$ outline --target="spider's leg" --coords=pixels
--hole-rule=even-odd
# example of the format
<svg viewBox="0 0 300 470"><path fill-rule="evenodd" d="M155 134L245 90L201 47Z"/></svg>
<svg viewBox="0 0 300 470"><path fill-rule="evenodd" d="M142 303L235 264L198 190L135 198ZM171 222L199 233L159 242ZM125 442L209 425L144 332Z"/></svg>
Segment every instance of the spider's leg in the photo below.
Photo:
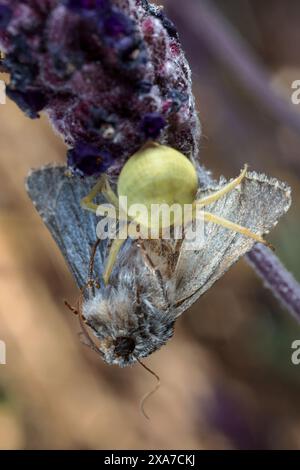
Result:
<svg viewBox="0 0 300 470"><path fill-rule="evenodd" d="M103 194L107 200L109 202L117 208L118 208L118 199L117 197L111 188L107 176L103 174L87 196L84 197L81 201L81 206L85 209L96 213L99 205L93 202L93 201L99 193Z"/></svg>
<svg viewBox="0 0 300 470"><path fill-rule="evenodd" d="M99 204L95 204L93 201L98 194L103 192L105 184L105 175L102 175L100 178L91 190L90 193L81 200L81 207L85 209L96 213Z"/></svg>
<svg viewBox="0 0 300 470"><path fill-rule="evenodd" d="M230 230L234 231L251 238L257 241L266 245L270 246L267 241L262 238L261 236L256 234L247 228L232 222L226 219L204 211L202 213L205 221L213 222L214 223L218 225L220 225Z"/></svg>
<svg viewBox="0 0 300 470"><path fill-rule="evenodd" d="M115 206L117 208L119 207L119 203L117 195L114 192L111 187L108 179L106 175L103 175L104 179L104 188L102 192L106 198L108 202Z"/></svg>
<svg viewBox="0 0 300 470"><path fill-rule="evenodd" d="M247 165L245 165L245 166L241 173L237 178L230 182L222 188L214 193L208 196L201 199L195 201L194 204L203 207L212 203L216 201L226 194L234 189L238 186L239 186L245 177L247 172Z"/></svg>
<svg viewBox="0 0 300 470"><path fill-rule="evenodd" d="M103 278L105 285L107 285L114 266L116 260L119 252L126 239L121 239L115 238L117 239L114 239L110 249L103 274Z"/></svg>

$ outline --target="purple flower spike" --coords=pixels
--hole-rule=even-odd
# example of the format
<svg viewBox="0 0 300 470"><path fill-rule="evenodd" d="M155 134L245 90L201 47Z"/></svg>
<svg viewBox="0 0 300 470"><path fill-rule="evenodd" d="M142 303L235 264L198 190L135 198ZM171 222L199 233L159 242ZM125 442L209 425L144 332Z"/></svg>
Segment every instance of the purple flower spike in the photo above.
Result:
<svg viewBox="0 0 300 470"><path fill-rule="evenodd" d="M31 91L23 92L11 89L12 88L8 87L6 89L7 96L14 101L27 116L33 119L39 117L39 112L44 109L47 104L47 98L39 91Z"/></svg>
<svg viewBox="0 0 300 470"><path fill-rule="evenodd" d="M147 138L156 139L160 134L166 125L166 122L164 118L158 113L150 113L145 115L143 120L142 122L141 129Z"/></svg>
<svg viewBox="0 0 300 470"><path fill-rule="evenodd" d="M191 159L197 158L200 127L191 88L190 70L181 48L176 29L159 8L144 0L48 0L44 2L37 0L0 0L0 18L4 18L5 30L0 28L0 47L6 55L3 64L10 76L9 95L30 118L38 117L39 111L46 111L55 130L59 132L71 151L68 156L69 163L84 174L98 173L101 169L117 175L128 158L135 153L150 139L166 144L178 150ZM78 142L87 144L98 151L87 156L78 150ZM105 155L99 165L98 155Z"/></svg>
<svg viewBox="0 0 300 470"><path fill-rule="evenodd" d="M108 151L101 151L97 148L91 145L80 142L72 149L68 150L68 166L77 174L81 176L85 176L96 175L104 172L110 167L112 163L112 159Z"/></svg>
<svg viewBox="0 0 300 470"><path fill-rule="evenodd" d="M108 0L65 0L65 5L69 8L75 10L92 10L100 7L101 8L107 5L108 4Z"/></svg>
<svg viewBox="0 0 300 470"><path fill-rule="evenodd" d="M0 28L2 29L6 28L10 21L12 16L12 10L6 5L0 4Z"/></svg>
<svg viewBox="0 0 300 470"><path fill-rule="evenodd" d="M0 4L0 28L2 29L6 28L6 27L10 21L12 16L12 12L10 8L6 5L4 5Z"/></svg>
<svg viewBox="0 0 300 470"><path fill-rule="evenodd" d="M100 23L104 36L108 35L107 36L115 38L119 37L123 35L130 35L133 31L133 26L132 21L123 14L117 11L111 11L106 14L104 18L100 18Z"/></svg>

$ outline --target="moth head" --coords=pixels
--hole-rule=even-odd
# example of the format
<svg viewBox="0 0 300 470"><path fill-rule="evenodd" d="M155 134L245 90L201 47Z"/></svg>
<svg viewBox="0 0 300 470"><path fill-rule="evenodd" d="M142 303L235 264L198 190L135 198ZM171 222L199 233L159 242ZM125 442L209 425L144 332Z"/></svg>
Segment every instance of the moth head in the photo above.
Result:
<svg viewBox="0 0 300 470"><path fill-rule="evenodd" d="M118 288L117 290L109 288L110 292L107 296L107 291L100 291L92 298L84 303L82 312L87 324L91 329L97 339L95 343L98 351L106 362L124 367L132 364L156 351L162 346L173 336L174 330L174 320L165 313L162 313L153 307L150 302L145 299L138 306L129 291Z"/></svg>
<svg viewBox="0 0 300 470"><path fill-rule="evenodd" d="M118 336L114 341L114 345L113 343L114 348L114 352L117 357L126 358L130 356L134 351L136 346L136 342L134 338L129 336Z"/></svg>

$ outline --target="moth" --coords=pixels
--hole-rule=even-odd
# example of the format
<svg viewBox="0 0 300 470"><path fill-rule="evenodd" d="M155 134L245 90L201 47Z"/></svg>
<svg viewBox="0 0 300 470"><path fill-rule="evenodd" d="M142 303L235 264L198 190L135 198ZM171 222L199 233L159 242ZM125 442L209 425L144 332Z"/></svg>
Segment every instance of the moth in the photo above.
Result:
<svg viewBox="0 0 300 470"><path fill-rule="evenodd" d="M77 309L85 332L93 346L106 363L123 367L133 364L161 348L173 336L176 319L215 283L232 265L277 224L280 217L289 209L291 202L291 190L285 183L258 173L244 170L238 179L227 181L223 178L217 183L211 180L209 174L195 164L196 183L196 193L191 197L205 202L210 215L205 220L205 244L200 250L185 250L186 239L149 239L143 240L128 238L112 256L111 242L97 240L96 229L99 219L92 208L107 202L105 194L94 189L100 184L94 177L81 178L75 175L71 176L65 166L48 166L31 172L27 180L27 192L64 256L82 293ZM153 153L150 167L145 171L145 160L140 166L130 164L126 170L131 182L130 188L135 187L142 178L148 178L148 188L155 187L154 178L159 178L154 166L155 158ZM180 185L184 184L183 172L173 153L172 166L164 168L165 186L159 183L157 191L165 191L169 188L176 188L175 179L181 174ZM118 181L112 178L107 180L110 194L118 189ZM149 151L166 152L167 147L153 147ZM135 192L137 198L142 197L141 190ZM144 148L140 153L143 159L146 155ZM134 168L140 168L137 178ZM186 178L188 186L192 179ZM111 260L107 269L107 259ZM240 227L240 231L231 227Z"/></svg>

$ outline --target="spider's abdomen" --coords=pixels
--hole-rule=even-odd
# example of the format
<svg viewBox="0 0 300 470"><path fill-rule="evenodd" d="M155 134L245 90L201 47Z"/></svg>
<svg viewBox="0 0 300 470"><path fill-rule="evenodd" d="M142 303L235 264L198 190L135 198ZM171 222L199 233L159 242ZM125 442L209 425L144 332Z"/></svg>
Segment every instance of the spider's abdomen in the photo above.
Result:
<svg viewBox="0 0 300 470"><path fill-rule="evenodd" d="M154 144L140 150L130 158L123 168L118 181L118 196L127 196L127 206L128 208L134 204L142 204L148 209L149 215L151 210L151 205L156 204L166 204L170 206L177 204L184 207L184 204L192 204L196 196L198 185L198 180L196 171L192 163L182 154L173 148L156 144ZM152 222L142 214L136 220L143 225L150 226Z"/></svg>

